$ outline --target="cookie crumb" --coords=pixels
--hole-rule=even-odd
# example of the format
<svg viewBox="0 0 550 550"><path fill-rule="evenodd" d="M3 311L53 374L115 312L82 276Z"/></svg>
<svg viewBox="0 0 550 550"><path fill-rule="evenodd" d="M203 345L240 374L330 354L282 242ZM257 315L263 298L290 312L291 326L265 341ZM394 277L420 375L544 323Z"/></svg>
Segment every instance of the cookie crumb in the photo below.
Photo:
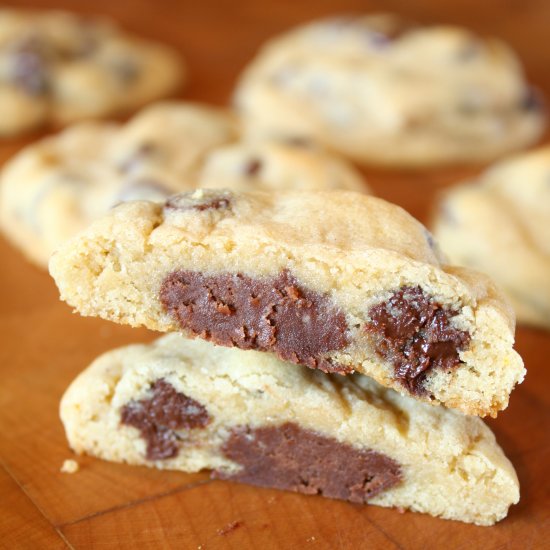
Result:
<svg viewBox="0 0 550 550"><path fill-rule="evenodd" d="M220 529L218 529L217 534L221 536L224 536L232 532L242 526L245 522L238 520L232 522L228 524L224 527Z"/></svg>
<svg viewBox="0 0 550 550"><path fill-rule="evenodd" d="M312 536L307 539L306 538L306 542L314 542L316 540L315 536Z"/></svg>
<svg viewBox="0 0 550 550"><path fill-rule="evenodd" d="M66 459L63 463L60 469L61 473L68 473L72 474L77 472L79 470L79 466L78 462L72 459Z"/></svg>

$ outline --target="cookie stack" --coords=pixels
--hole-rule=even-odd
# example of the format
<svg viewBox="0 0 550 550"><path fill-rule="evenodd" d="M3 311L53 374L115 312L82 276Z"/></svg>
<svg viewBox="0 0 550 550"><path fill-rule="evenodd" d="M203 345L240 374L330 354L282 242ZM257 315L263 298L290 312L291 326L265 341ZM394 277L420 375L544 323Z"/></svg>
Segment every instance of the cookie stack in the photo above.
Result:
<svg viewBox="0 0 550 550"><path fill-rule="evenodd" d="M541 135L545 121L539 97L525 81L517 57L498 40L484 40L455 27L418 27L391 15L324 20L297 29L265 46L243 75L235 93L235 112L196 104L168 102L151 106L125 124L82 122L23 150L3 170L0 187L0 227L39 266L49 265L62 297L81 314L169 333L150 345L134 345L104 354L75 380L62 399L61 414L72 449L107 459L189 472L210 469L214 477L350 501L396 507L483 525L501 520L520 496L516 473L481 418L506 409L511 391L526 372L514 348L514 313L489 278L467 268L448 265L428 230L399 207L371 196L360 174L338 154L364 164L415 167L486 161L533 143ZM128 36L106 21L83 22L65 14L41 15L0 10L0 134L12 134L49 122L55 124L116 112L170 93L184 73L170 50ZM451 244L458 235L453 216L438 224L438 234ZM20 41L29 24L40 32Z"/></svg>
<svg viewBox="0 0 550 550"><path fill-rule="evenodd" d="M82 314L173 333L148 346L133 346L103 355L73 383L62 401L61 412L72 448L109 459L193 472L208 467L216 477L350 500L398 507L488 525L505 516L508 506L519 499L517 477L488 428L475 415L494 415L507 405L510 391L525 376L522 361L513 348L513 314L489 279L473 271L444 265L428 231L403 210L380 199L345 191L264 193L200 190L172 196L163 204L143 201L124 203L59 249L50 262L50 270L63 298Z"/></svg>

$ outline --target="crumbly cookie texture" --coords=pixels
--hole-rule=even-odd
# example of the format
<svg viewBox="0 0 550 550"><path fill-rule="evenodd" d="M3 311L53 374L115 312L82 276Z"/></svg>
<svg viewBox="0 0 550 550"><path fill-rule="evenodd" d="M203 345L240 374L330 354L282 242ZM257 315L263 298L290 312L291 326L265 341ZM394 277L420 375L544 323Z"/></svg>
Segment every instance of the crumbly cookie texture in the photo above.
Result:
<svg viewBox="0 0 550 550"><path fill-rule="evenodd" d="M34 262L45 267L53 250L120 202L142 199L164 202L171 194L200 187L224 187L243 190L258 189L276 192L282 189L314 190L340 188L369 192L368 188L359 174L351 165L306 143L298 142L276 142L253 145L235 142L240 134L236 122L229 112L193 103L163 102L147 108L125 125L96 122L81 123L27 147L8 163L0 177L0 228Z"/></svg>
<svg viewBox="0 0 550 550"><path fill-rule="evenodd" d="M109 460L191 472L212 468L215 477L363 503L399 507L444 518L489 525L505 517L509 506L520 499L517 475L487 426L479 419L442 408L430 407L383 387L367 377L357 374L346 377L329 375L285 363L265 354L218 347L198 340L187 340L174 333L147 345L134 345L109 352L100 357L73 382L61 401L61 416L71 448L80 453L86 453Z"/></svg>
<svg viewBox="0 0 550 550"><path fill-rule="evenodd" d="M441 198L433 224L434 230L443 248L453 262L485 272L501 285L514 307L519 321L550 329L550 147L546 147L502 161L482 174L476 181L468 182L450 189Z"/></svg>
<svg viewBox="0 0 550 550"><path fill-rule="evenodd" d="M525 376L522 360L513 349L515 316L487 276L465 269L444 265L429 231L402 209L382 200L352 192L232 193L228 191L200 190L171 197L164 205L142 201L122 204L64 245L51 257L50 270L64 299L80 313L160 331L177 331L222 345L270 352L285 360L330 372L346 374L355 370L373 377L380 383L430 403L456 408L468 414L493 415L507 406L510 391Z"/></svg>
<svg viewBox="0 0 550 550"><path fill-rule="evenodd" d="M110 21L58 11L21 10L2 8L0 12L0 136L12 136L46 125L63 125L78 120L106 116L135 109L151 101L169 95L182 83L185 71L179 55L166 46L138 38L119 29Z"/></svg>
<svg viewBox="0 0 550 550"><path fill-rule="evenodd" d="M496 39L483 39L464 29L448 26L419 27L392 15L360 17L343 17L319 21L299 27L267 43L243 74L235 93L235 104L246 124L248 132L254 139L276 135L307 137L363 163L408 167L486 161L535 142L542 135L545 119L541 100L526 82L518 59L506 45Z"/></svg>

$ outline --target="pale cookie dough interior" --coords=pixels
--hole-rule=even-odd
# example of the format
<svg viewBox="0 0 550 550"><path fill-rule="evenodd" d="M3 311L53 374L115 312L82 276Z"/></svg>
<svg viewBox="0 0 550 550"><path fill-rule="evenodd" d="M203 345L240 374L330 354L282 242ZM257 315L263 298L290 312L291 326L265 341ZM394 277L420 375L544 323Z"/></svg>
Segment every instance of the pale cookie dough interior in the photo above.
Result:
<svg viewBox="0 0 550 550"><path fill-rule="evenodd" d="M61 415L72 449L109 460L191 472L213 468L217 477L378 505L398 507L487 526L506 516L509 505L519 500L518 478L487 426L479 419L441 408L431 407L394 392L359 374L348 376L329 375L284 363L264 354L217 347L197 340L192 341L170 334L149 345L136 345L111 351L98 359L72 383L61 402ZM358 485L351 485L363 467L371 473ZM304 449L304 445L314 443L313 448ZM323 457L316 455L318 444Z"/></svg>
<svg viewBox="0 0 550 550"><path fill-rule="evenodd" d="M402 209L379 199L349 192L288 193L273 194L207 190L173 196L164 206L146 202L124 203L61 248L51 259L50 270L64 299L80 313L161 331L178 331L220 344L272 352L287 360L330 372L363 372L383 384L428 402L456 408L468 414L493 415L507 406L510 392L525 374L520 356L513 350L514 320L512 310L487 277L472 271L443 264L434 241L425 228ZM395 346L411 356L410 362Z"/></svg>
<svg viewBox="0 0 550 550"><path fill-rule="evenodd" d="M268 42L244 72L235 92L235 104L252 139L276 135L303 137L314 140L360 162L393 166L422 166L485 161L528 146L539 138L544 128L544 110L538 95L526 82L519 60L505 44L495 39L484 39L467 30L450 26L418 26L393 16L338 17L306 24Z"/></svg>

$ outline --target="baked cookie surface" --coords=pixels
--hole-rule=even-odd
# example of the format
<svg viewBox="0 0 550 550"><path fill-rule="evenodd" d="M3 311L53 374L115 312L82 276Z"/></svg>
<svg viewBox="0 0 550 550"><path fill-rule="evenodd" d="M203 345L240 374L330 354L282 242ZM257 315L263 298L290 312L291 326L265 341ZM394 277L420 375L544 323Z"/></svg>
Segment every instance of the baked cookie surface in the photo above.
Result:
<svg viewBox="0 0 550 550"><path fill-rule="evenodd" d="M166 46L139 38L124 32L109 20L82 16L60 11L21 10L0 8L0 136L12 136L47 124L57 126L83 119L101 117L129 111L174 92L185 76L182 61L174 51Z"/></svg>
<svg viewBox="0 0 550 550"><path fill-rule="evenodd" d="M44 267L55 248L120 202L142 199L164 202L171 194L200 187L225 187L233 189L260 189L276 192L282 189L316 190L338 188L369 191L359 173L346 162L306 144L289 142L253 144L235 143L239 135L238 126L229 112L193 103L163 102L147 108L124 125L100 122L81 123L27 147L7 164L0 177L0 224L5 234L35 262Z"/></svg>
<svg viewBox="0 0 550 550"><path fill-rule="evenodd" d="M108 352L99 358L74 381L61 401L61 415L71 447L76 451L115 461L192 472L212 468L215 477L362 503L400 507L445 518L488 525L505 517L509 506L520 498L516 473L482 420L420 403L381 386L363 375L328 375L285 363L265 354L218 347L172 333L149 345L134 345Z"/></svg>
<svg viewBox="0 0 550 550"><path fill-rule="evenodd" d="M544 125L544 110L538 96L526 82L519 62L514 53L501 41L478 37L464 29L448 26L417 26L394 16L342 17L318 21L297 28L268 42L245 71L235 91L235 103L245 122L249 133L254 139L276 135L307 137L363 163L393 166L425 166L443 164L482 162L525 147L540 138Z"/></svg>
<svg viewBox="0 0 550 550"><path fill-rule="evenodd" d="M402 209L383 200L352 192L233 193L226 190L200 190L171 197L164 205L145 201L121 204L53 254L49 267L63 298L80 313L160 331L177 331L221 345L266 351L285 360L330 372L349 373L355 370L373 377L380 383L430 403L457 408L469 414L493 415L507 406L510 391L525 376L522 360L513 349L515 316L487 276L465 269L444 265L430 233Z"/></svg>
<svg viewBox="0 0 550 550"><path fill-rule="evenodd" d="M456 186L445 193L441 199L434 221L434 231L443 249L453 262L485 272L501 285L512 303L519 321L550 329L550 147L544 147L500 162L485 172L475 181Z"/></svg>

